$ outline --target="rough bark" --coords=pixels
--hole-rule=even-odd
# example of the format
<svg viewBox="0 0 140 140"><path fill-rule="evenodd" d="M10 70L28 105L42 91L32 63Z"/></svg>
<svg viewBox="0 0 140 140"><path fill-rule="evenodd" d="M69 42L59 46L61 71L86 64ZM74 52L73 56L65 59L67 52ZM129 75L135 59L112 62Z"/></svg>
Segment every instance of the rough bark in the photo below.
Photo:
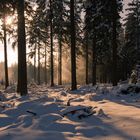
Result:
<svg viewBox="0 0 140 140"><path fill-rule="evenodd" d="M44 80L45 80L45 84L47 84L47 46L45 44L45 62L44 75L45 75Z"/></svg>
<svg viewBox="0 0 140 140"><path fill-rule="evenodd" d="M88 39L86 42L86 80L85 78L86 84L90 84L88 82L88 59L89 61L88 56Z"/></svg>
<svg viewBox="0 0 140 140"><path fill-rule="evenodd" d="M36 47L37 49L36 44L35 42L35 48L34 61L34 80L36 83Z"/></svg>
<svg viewBox="0 0 140 140"><path fill-rule="evenodd" d="M7 41L6 28L6 18L4 13L3 21L3 25L4 39L4 63L5 67L4 65L5 69L5 87L6 89L9 85L8 71L8 66L7 62L8 64L7 55Z"/></svg>
<svg viewBox="0 0 140 140"><path fill-rule="evenodd" d="M74 13L74 0L71 0L70 3L70 12L71 26L71 90L76 90L77 88L76 73L76 46L75 48L76 44L75 39L75 33L76 35L75 30L75 23L74 16L75 18Z"/></svg>
<svg viewBox="0 0 140 140"><path fill-rule="evenodd" d="M59 48L58 53L58 84L61 85L62 85L62 36L60 32L59 39L59 46L58 50Z"/></svg>
<svg viewBox="0 0 140 140"><path fill-rule="evenodd" d="M24 9L24 0L18 0L17 2L17 6L18 22L18 83L17 90L20 94L22 97L22 95L26 95L28 93L27 90L27 71L26 56L26 41L25 28L25 24Z"/></svg>
<svg viewBox="0 0 140 140"><path fill-rule="evenodd" d="M40 46L38 44L38 74L37 75L38 83L40 86Z"/></svg>
<svg viewBox="0 0 140 140"><path fill-rule="evenodd" d="M53 55L53 29L52 16L53 16L52 13L52 0L50 0L50 35L51 49L51 86L54 86L54 65L53 58L54 60Z"/></svg>
<svg viewBox="0 0 140 140"><path fill-rule="evenodd" d="M96 40L94 37L93 42L92 46L93 44L92 51L92 85L95 86L96 84Z"/></svg>
<svg viewBox="0 0 140 140"><path fill-rule="evenodd" d="M113 14L112 19L112 59L113 57L112 66L112 82L113 86L116 86L117 84L117 20L115 14L116 16L117 10L116 4L117 6L116 1L117 0L113 0L112 3L113 9L112 7L113 11L113 12L112 16Z"/></svg>

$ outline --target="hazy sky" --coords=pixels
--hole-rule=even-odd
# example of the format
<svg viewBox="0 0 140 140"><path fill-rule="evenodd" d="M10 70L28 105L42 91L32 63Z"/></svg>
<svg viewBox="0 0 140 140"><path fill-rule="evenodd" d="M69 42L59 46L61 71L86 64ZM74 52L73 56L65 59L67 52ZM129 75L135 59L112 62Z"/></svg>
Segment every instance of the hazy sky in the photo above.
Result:
<svg viewBox="0 0 140 140"><path fill-rule="evenodd" d="M17 62L17 51L14 51L10 45L8 47L8 66L9 66L13 63ZM3 53L4 49L3 51L3 46L0 42L0 62L4 60L4 51ZM131 1L133 0L124 0L123 4L124 2L124 12L120 15L123 17L125 17L126 12L125 11L126 7L127 9L127 4Z"/></svg>
<svg viewBox="0 0 140 140"><path fill-rule="evenodd" d="M7 49L8 53L8 66L9 66L13 63L17 62L17 51L16 50L14 51L11 46L8 46L8 51ZM0 44L0 62L4 60L4 53L3 44Z"/></svg>
<svg viewBox="0 0 140 140"><path fill-rule="evenodd" d="M124 6L124 14L121 16L125 16L126 12L125 10L127 7L128 3L132 1L133 0L123 0Z"/></svg>

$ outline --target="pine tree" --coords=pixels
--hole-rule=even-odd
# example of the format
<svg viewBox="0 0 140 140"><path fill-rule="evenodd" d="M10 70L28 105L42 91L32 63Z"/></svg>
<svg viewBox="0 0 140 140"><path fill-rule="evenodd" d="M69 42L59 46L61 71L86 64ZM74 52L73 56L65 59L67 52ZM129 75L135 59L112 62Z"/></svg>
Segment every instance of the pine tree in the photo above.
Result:
<svg viewBox="0 0 140 140"><path fill-rule="evenodd" d="M113 7L115 1L103 0L99 0L91 1L93 0L89 0L85 2L85 26L84 31L85 29L86 36L88 36L88 44L93 44L92 49L92 82L94 86L96 83L96 65L99 64L105 64L109 63L111 55L112 52L113 52L113 56L112 61L113 59L113 66L112 64L113 70L116 66L117 54L117 43L115 43L117 39L118 35L117 32L119 25L119 12L121 11L122 5L121 0L116 1L115 6ZM112 40L113 51L112 51L111 50L111 41L109 40ZM113 75L115 83L116 77L114 77L116 69L115 70ZM116 8L115 12L114 9L115 8Z"/></svg>
<svg viewBox="0 0 140 140"><path fill-rule="evenodd" d="M46 25L47 16L46 18L46 6L46 0L40 0L35 2L36 7L37 7L33 13L32 18L31 22L30 20L29 35L29 48L30 48L32 52L30 54L31 58L34 57L34 79L36 79L36 70L37 52L38 50L38 64L37 81L39 85L41 83L40 79L41 80L40 74L41 60L42 57L45 57L45 75L48 75L46 73L47 66L46 68L46 54L47 56L46 48L47 46L46 42L48 42L49 35L48 28L50 26ZM46 83L46 76L45 77L44 79ZM45 53L42 53L42 49L43 51Z"/></svg>
<svg viewBox="0 0 140 140"><path fill-rule="evenodd" d="M96 17L97 13L97 1L93 2L92 0L88 0L85 4L85 9L86 13L85 18L85 29L87 34L86 35L88 36L92 43L92 84L95 85L96 85L96 49L97 39L96 41L97 34L96 27L98 23L97 22L97 17L96 19L97 15Z"/></svg>
<svg viewBox="0 0 140 140"><path fill-rule="evenodd" d="M129 4L129 8L127 9L129 13L128 14L126 20L125 29L126 41L127 53L129 53L131 58L130 61L133 65L137 63L138 60L140 60L140 1L136 0L134 0L130 3Z"/></svg>
<svg viewBox="0 0 140 140"><path fill-rule="evenodd" d="M124 70L124 77L127 78L128 78L128 75L130 75L135 66L140 58L139 59L140 54L139 47L140 47L139 43L140 37L140 6L140 2L136 0L134 0L128 4L127 14L125 20L124 19L125 23L124 25L125 29L124 35L125 33L125 42L120 51L120 55L123 62Z"/></svg>
<svg viewBox="0 0 140 140"><path fill-rule="evenodd" d="M55 0L55 3L54 1L52 6L53 8L53 20L54 34L56 37L58 41L58 84L61 85L62 83L62 47L64 31L65 15L66 10L64 6L64 1L62 0Z"/></svg>
<svg viewBox="0 0 140 140"><path fill-rule="evenodd" d="M112 31L112 80L113 86L116 86L117 84L118 79L116 78L118 77L117 70L117 46L118 48L117 39L117 25L118 21L120 18L120 17L119 13L122 8L122 1L120 0L112 0L110 3L111 7L110 12L112 13L111 15Z"/></svg>
<svg viewBox="0 0 140 140"><path fill-rule="evenodd" d="M62 52L63 44L68 44L69 47L70 43L70 3L69 1L61 0L55 0L55 2L54 0L52 4L53 14L53 25L54 37L57 38L58 42L58 84L61 85L62 83Z"/></svg>

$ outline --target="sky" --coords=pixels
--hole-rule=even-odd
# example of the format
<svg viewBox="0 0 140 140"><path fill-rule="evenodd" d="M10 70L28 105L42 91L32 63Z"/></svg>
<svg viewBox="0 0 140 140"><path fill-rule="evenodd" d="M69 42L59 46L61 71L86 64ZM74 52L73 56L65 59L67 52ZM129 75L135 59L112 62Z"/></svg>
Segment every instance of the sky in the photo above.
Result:
<svg viewBox="0 0 140 140"><path fill-rule="evenodd" d="M8 45L7 53L9 54L7 54L8 58L8 66L10 66L15 63L17 62L17 50L13 50L11 46L12 45ZM0 62L4 60L4 48L3 44L0 43Z"/></svg>
<svg viewBox="0 0 140 140"><path fill-rule="evenodd" d="M129 6L127 6L129 2L133 1L131 0L123 0L124 5L123 10L122 18L123 17L125 17L126 12L125 9Z"/></svg>
<svg viewBox="0 0 140 140"><path fill-rule="evenodd" d="M8 45L8 66L11 66L12 64L17 62L17 51L16 50L14 51L11 46L12 45ZM4 49L3 44L0 43L0 62L3 61L4 61ZM125 11L126 7L127 9L127 4L132 0L124 0L124 12L120 15L123 17L125 17L126 12Z"/></svg>

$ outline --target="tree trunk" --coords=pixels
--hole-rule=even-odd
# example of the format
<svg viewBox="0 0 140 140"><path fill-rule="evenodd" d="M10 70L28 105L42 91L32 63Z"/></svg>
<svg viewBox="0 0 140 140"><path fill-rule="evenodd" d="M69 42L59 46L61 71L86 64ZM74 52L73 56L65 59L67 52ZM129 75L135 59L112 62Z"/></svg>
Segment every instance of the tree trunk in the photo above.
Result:
<svg viewBox="0 0 140 140"><path fill-rule="evenodd" d="M35 48L34 61L34 80L36 83L36 51L37 47L36 46L36 42L35 44Z"/></svg>
<svg viewBox="0 0 140 140"><path fill-rule="evenodd" d="M74 13L74 0L71 0L70 3L70 12L71 26L71 82L72 86L71 84L71 90L76 90L77 88L76 73L76 49L75 34L76 34L75 31L75 23L74 16L75 18Z"/></svg>
<svg viewBox="0 0 140 140"><path fill-rule="evenodd" d="M7 62L8 64L7 59L7 41L6 37L7 39L6 30L6 18L4 13L3 24L4 38L4 57L5 61L4 59L5 67L5 87L6 89L9 85L8 72L8 66Z"/></svg>
<svg viewBox="0 0 140 140"><path fill-rule="evenodd" d="M96 40L94 37L93 42L92 55L92 85L95 86L96 84Z"/></svg>
<svg viewBox="0 0 140 140"><path fill-rule="evenodd" d="M116 24L114 20L113 25L113 37L112 41L113 53L113 61L112 68L113 72L112 70L113 76L112 74L113 82L112 80L113 86L116 86L117 84L117 48L116 35Z"/></svg>
<svg viewBox="0 0 140 140"><path fill-rule="evenodd" d="M85 78L86 84L90 84L88 82L88 38L86 41L86 80Z"/></svg>
<svg viewBox="0 0 140 140"><path fill-rule="evenodd" d="M40 85L40 47L38 42L38 85Z"/></svg>
<svg viewBox="0 0 140 140"><path fill-rule="evenodd" d="M47 46L45 44L45 63L44 74L45 78L44 76L45 84L47 84Z"/></svg>
<svg viewBox="0 0 140 140"><path fill-rule="evenodd" d="M136 19L137 23L136 28L136 34L137 34L136 38L136 42L137 54L137 59L138 57L137 63L139 63L140 59L140 34L139 36L140 30L139 31L140 26L139 28L140 24L140 20L139 15L140 17L139 10L139 9L138 7L137 9L136 14ZM136 2L138 4L138 5L136 6L139 7L138 6L139 4L138 3L139 3L138 0Z"/></svg>
<svg viewBox="0 0 140 140"><path fill-rule="evenodd" d="M24 9L24 0L18 0L17 10L18 18L18 83L17 90L20 94L22 97L22 95L26 95L28 93L27 90L27 71L26 56L26 41L25 28L25 24Z"/></svg>
<svg viewBox="0 0 140 140"><path fill-rule="evenodd" d="M113 54L112 59L113 57L112 66L112 82L113 86L116 86L117 84L117 20L115 14L116 16L117 10L116 4L117 6L116 1L116 0L111 1L114 3L112 3L113 5L113 12L112 16L113 14L112 19L112 56Z"/></svg>
<svg viewBox="0 0 140 140"><path fill-rule="evenodd" d="M62 85L62 36L60 32L59 37L59 46L58 50L59 48L58 53L58 85Z"/></svg>
<svg viewBox="0 0 140 140"><path fill-rule="evenodd" d="M50 18L50 35L51 49L51 87L54 86L54 70L53 57L53 29L52 16L53 16L52 13L52 0L50 0L50 15L51 13Z"/></svg>

